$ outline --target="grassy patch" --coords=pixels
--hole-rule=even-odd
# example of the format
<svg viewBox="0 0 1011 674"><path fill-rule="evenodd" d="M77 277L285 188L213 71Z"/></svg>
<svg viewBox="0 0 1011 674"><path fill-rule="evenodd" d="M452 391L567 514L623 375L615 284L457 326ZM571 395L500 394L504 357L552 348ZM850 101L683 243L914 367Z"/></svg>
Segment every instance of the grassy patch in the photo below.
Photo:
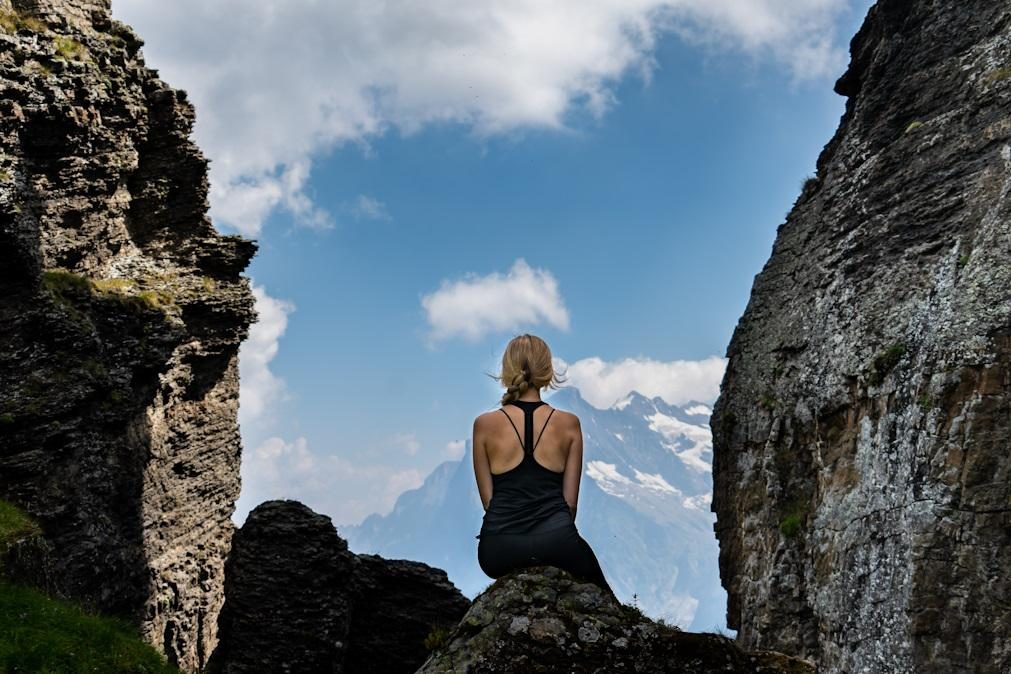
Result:
<svg viewBox="0 0 1011 674"><path fill-rule="evenodd" d="M68 601L53 598L36 589L0 579L0 672L79 673L88 672L170 674L179 674L157 651L142 641L135 629L122 619L94 614ZM20 538L41 532L40 527L27 514L7 501L0 500L0 552Z"/></svg>
<svg viewBox="0 0 1011 674"><path fill-rule="evenodd" d="M40 533L40 527L25 513L7 501L0 500L0 554L4 553L10 545L23 536Z"/></svg>
<svg viewBox="0 0 1011 674"><path fill-rule="evenodd" d="M880 385L884 380L887 375L897 364L905 353L905 346L901 343L894 343L875 357L873 362L869 379L873 385Z"/></svg>
<svg viewBox="0 0 1011 674"><path fill-rule="evenodd" d="M1000 81L1011 78L1011 68L1007 67L1001 67L1003 68L998 68L989 72L984 76L984 80L989 83Z"/></svg>
<svg viewBox="0 0 1011 674"><path fill-rule="evenodd" d="M40 33L48 31L48 27L44 22L36 17L24 14L11 10L0 10L0 30L9 34L13 34L21 30L28 30Z"/></svg>
<svg viewBox="0 0 1011 674"><path fill-rule="evenodd" d="M92 614L70 603L51 598L37 590L16 585L0 580L0 635L0 670L11 672L66 672L151 673L165 674L179 672L166 662L163 656L142 641L132 626L120 619Z"/></svg>
<svg viewBox="0 0 1011 674"><path fill-rule="evenodd" d="M87 51L83 44L72 38L64 36L59 36L54 40L54 44L57 56L69 61L74 60L83 60L87 54Z"/></svg>
<svg viewBox="0 0 1011 674"><path fill-rule="evenodd" d="M62 269L51 269L43 272L42 279L43 287L53 293L56 298L66 301L68 295L90 293L98 298L119 301L125 308L137 310L156 309L164 312L175 305L175 297L171 292L164 290L145 290L134 293L139 284L135 279L123 278L94 279Z"/></svg>

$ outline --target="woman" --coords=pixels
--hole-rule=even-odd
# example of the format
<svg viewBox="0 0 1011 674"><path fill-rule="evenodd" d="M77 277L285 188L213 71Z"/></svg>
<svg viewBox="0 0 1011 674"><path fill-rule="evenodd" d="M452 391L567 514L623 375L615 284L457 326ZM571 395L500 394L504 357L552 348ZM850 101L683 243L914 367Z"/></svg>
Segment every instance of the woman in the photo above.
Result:
<svg viewBox="0 0 1011 674"><path fill-rule="evenodd" d="M529 334L521 334L510 341L503 356L501 372L495 378L507 387L499 409L481 414L474 420L472 444L474 469L480 496L485 512L478 545L478 561L483 571L491 578L497 578L515 569L542 564L559 567L582 579L596 583L613 597L613 593L591 548L578 532L574 523L582 468L583 439L579 420L575 414L553 408L540 398L539 391L544 386L557 388L550 350L544 340Z"/></svg>

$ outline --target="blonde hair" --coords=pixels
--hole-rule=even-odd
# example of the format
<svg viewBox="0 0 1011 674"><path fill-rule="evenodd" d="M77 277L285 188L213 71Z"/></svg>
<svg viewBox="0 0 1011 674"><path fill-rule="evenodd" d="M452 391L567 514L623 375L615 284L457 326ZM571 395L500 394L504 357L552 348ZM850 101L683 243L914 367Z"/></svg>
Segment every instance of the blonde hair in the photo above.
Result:
<svg viewBox="0 0 1011 674"><path fill-rule="evenodd" d="M508 343L503 354L501 372L497 375L489 375L507 388L500 401L503 405L518 398L531 387L538 389L545 387L560 388L556 385L564 382L555 373L550 349L544 340L534 335L526 333L515 336Z"/></svg>

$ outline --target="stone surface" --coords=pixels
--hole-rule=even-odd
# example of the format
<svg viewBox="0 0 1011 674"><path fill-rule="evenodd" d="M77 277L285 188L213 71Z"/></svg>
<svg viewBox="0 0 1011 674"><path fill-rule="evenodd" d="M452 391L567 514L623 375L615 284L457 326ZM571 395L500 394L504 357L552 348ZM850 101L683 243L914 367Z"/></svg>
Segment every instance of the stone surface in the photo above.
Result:
<svg viewBox="0 0 1011 674"><path fill-rule="evenodd" d="M834 88L848 99L839 129L817 159L817 175L807 182L777 236L770 259L754 280L751 297L727 350L729 361L712 416L715 493L721 576L729 594L728 621L744 648L769 648L813 658L824 672L1011 672L1011 345L1011 5L986 1L879 0L851 44L852 62Z"/></svg>
<svg viewBox="0 0 1011 674"><path fill-rule="evenodd" d="M253 509L234 537L233 549L226 564L226 602L220 617L220 640L206 671L231 674L270 672L348 672L413 673L426 657L425 638L437 627L454 626L471 604L449 581L445 572L414 561L388 560L372 555L356 556L338 534L329 517L316 513L296 500L267 501Z"/></svg>
<svg viewBox="0 0 1011 674"><path fill-rule="evenodd" d="M188 670L199 667L215 644L217 614L223 599L223 565L232 534L231 516L239 491L238 348L256 314L248 279L240 275L257 249L254 241L217 234L207 216L207 161L190 139L195 112L183 91L171 88L143 63L140 38L127 26L109 18L107 1L0 0L0 496L24 508L44 527L45 545L16 550L9 568L25 579L109 613L121 614L140 627L146 639Z"/></svg>
<svg viewBox="0 0 1011 674"><path fill-rule="evenodd" d="M500 578L476 598L459 624L441 640L417 674L456 674L527 673L608 674L614 672L662 673L745 672L756 674L807 674L816 671L810 663L775 652L748 653L739 649L731 639L720 634L687 632L650 620L634 608L620 604L592 583L581 583L565 571L549 566L527 568Z"/></svg>

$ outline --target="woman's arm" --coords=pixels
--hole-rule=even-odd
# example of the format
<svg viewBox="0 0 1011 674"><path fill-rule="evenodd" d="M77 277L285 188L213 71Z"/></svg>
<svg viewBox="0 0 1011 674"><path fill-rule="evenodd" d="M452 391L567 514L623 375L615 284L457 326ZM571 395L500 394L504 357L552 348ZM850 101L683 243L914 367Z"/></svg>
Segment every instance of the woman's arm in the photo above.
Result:
<svg viewBox="0 0 1011 674"><path fill-rule="evenodd" d="M479 492L483 507L487 511L492 495L492 478L484 442L484 425L481 421L482 415L475 419L472 431L472 451L474 471Z"/></svg>
<svg viewBox="0 0 1011 674"><path fill-rule="evenodd" d="M575 420L573 437L566 461L563 478L563 493L565 500L569 506L573 521L575 521L580 482L582 472L583 442L581 427L578 417L573 415Z"/></svg>

